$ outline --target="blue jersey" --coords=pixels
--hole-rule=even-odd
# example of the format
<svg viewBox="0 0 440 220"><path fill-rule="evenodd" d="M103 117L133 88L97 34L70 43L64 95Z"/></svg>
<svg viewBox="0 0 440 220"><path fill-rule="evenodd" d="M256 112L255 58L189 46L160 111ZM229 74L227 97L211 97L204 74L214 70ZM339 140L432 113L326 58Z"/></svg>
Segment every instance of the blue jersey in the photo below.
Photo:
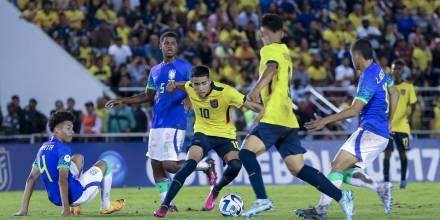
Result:
<svg viewBox="0 0 440 220"><path fill-rule="evenodd" d="M360 114L360 127L364 129L389 139L388 118L389 107L388 88L393 85L393 81L389 75L385 73L379 65L375 63L373 63L363 71L360 77L357 89L357 94L355 98L365 103L366 104Z"/></svg>
<svg viewBox="0 0 440 220"><path fill-rule="evenodd" d="M33 166L39 169L42 178L47 192L49 200L54 204L58 206L62 205L59 186L58 183L59 177L59 173L58 169L64 168L69 169L70 168L71 152L71 148L57 139L53 138L50 141L43 143L38 152L35 160ZM83 192L83 188L79 181L75 179L69 171L68 178L68 191L69 203L71 204L77 200L81 196Z"/></svg>
<svg viewBox="0 0 440 220"><path fill-rule="evenodd" d="M152 128L173 128L185 130L186 128L186 115L182 101L186 98L186 93L182 91L174 91L173 93L169 93L165 90L169 80L175 80L176 82L189 81L190 79L192 65L183 60L178 58L175 58L174 62L169 64L163 63L163 62L153 67L151 70L148 78L147 89L151 89L156 91L156 97L153 110Z"/></svg>

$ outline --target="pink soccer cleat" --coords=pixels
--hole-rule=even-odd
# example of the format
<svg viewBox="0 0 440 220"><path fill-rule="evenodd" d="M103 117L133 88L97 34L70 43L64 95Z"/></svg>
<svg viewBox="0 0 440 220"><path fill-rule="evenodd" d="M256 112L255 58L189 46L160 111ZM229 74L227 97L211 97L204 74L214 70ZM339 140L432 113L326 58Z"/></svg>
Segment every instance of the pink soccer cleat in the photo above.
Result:
<svg viewBox="0 0 440 220"><path fill-rule="evenodd" d="M208 196L205 201L205 209L206 211L210 211L214 209L215 205L215 201L218 196L218 192L215 191L213 186L212 188L211 186L211 190Z"/></svg>
<svg viewBox="0 0 440 220"><path fill-rule="evenodd" d="M165 206L161 206L159 209L153 212L154 217L160 218L164 218L166 215L168 211L168 208Z"/></svg>

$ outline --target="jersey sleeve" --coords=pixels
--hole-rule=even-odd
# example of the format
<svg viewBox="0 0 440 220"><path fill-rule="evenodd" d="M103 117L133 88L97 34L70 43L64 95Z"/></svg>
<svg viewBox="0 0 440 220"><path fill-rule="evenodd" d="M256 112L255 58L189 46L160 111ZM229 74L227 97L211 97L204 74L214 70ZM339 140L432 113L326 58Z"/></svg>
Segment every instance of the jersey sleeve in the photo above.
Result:
<svg viewBox="0 0 440 220"><path fill-rule="evenodd" d="M71 152L70 150L66 148L63 148L59 150L58 155L58 162L57 169L64 168L68 169L70 168L71 160Z"/></svg>
<svg viewBox="0 0 440 220"><path fill-rule="evenodd" d="M226 90L229 100L229 105L231 105L237 108L240 108L243 104L245 100L245 95L244 95L234 88L232 87L225 87L227 88Z"/></svg>
<svg viewBox="0 0 440 220"><path fill-rule="evenodd" d="M389 74L386 74L386 80L387 88L389 88L393 86L394 84L394 82L392 78Z"/></svg>
<svg viewBox="0 0 440 220"><path fill-rule="evenodd" d="M32 164L32 168L38 168L38 158L35 158L34 162Z"/></svg>
<svg viewBox="0 0 440 220"><path fill-rule="evenodd" d="M376 89L377 83L375 77L366 77L364 72L363 76L362 74L359 81L357 93L355 99L356 99L365 103L365 104L369 104L368 103L374 95Z"/></svg>
<svg viewBox="0 0 440 220"><path fill-rule="evenodd" d="M413 85L409 85L409 104L415 104L417 101L417 96Z"/></svg>
<svg viewBox="0 0 440 220"><path fill-rule="evenodd" d="M280 59L277 54L279 54L271 50L271 48L267 47L263 47L260 51L261 60L263 60L265 65L270 63L274 63L278 65L280 64Z"/></svg>
<svg viewBox="0 0 440 220"><path fill-rule="evenodd" d="M155 90L156 90L156 86L154 82L153 76L152 72L153 74L153 70L151 70L148 77L148 81L146 87L146 89Z"/></svg>

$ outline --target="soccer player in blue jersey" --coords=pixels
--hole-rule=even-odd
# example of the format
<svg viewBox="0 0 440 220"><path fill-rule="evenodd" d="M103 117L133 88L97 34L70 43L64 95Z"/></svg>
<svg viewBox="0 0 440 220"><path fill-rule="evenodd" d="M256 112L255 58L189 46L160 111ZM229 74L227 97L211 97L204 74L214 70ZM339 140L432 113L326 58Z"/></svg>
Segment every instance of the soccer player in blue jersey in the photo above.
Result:
<svg viewBox="0 0 440 220"><path fill-rule="evenodd" d="M101 187L101 214L110 214L120 210L125 207L125 200L121 199L110 202L110 193L112 181L111 167L106 161L100 160L84 173L82 173L83 163L83 156L78 154L72 155L72 151L69 145L74 134L73 127L74 115L69 112L62 111L54 113L49 120L49 127L53 135L50 141L43 143L39 150L26 183L21 209L14 215L21 216L28 215L29 202L36 182L41 175L50 201L55 205L63 207L62 216L70 216L74 214L79 214L79 208L72 208L90 202L96 195Z"/></svg>
<svg viewBox="0 0 440 220"><path fill-rule="evenodd" d="M127 104L129 105L154 102L153 109L153 116L150 130L147 156L151 157L151 163L157 190L159 191L163 202L170 184L170 180L165 172L176 173L180 168L184 161L179 159L178 155L182 151L187 123L186 115L183 103L187 96L185 92L181 91L177 91L173 93L166 93L166 87L169 81L181 82L190 80L192 67L191 64L177 57L178 43L178 36L173 32L167 32L160 36L160 45L163 56L163 61L159 64L153 67L150 72L145 92L129 97L110 100L105 107L110 108L116 105ZM214 185L216 181L215 165L213 159L199 163L196 170L203 171L208 174L208 181L210 185ZM169 211L178 211L173 203Z"/></svg>
<svg viewBox="0 0 440 220"><path fill-rule="evenodd" d="M360 126L348 139L342 146L336 156L331 165L331 171L327 176L335 186L340 187L343 182L368 188L374 187L374 183L363 170L366 166L374 161L380 153L384 151L387 146L390 132L390 125L396 108L399 95L390 76L384 72L382 68L373 61L374 51L369 41L365 39L359 39L353 44L351 49L352 59L355 69L361 71L360 77L357 89L357 94L353 103L350 108L339 113L335 114L306 123L305 127L309 130L317 130L322 129L325 125L356 116L358 113L360 116ZM319 204L313 208L296 210L297 215L305 218L318 219L326 219L327 211L332 199L325 195L321 194L321 198ZM377 192L381 197L386 213L391 211L391 185L383 185ZM359 183L351 183L354 179Z"/></svg>

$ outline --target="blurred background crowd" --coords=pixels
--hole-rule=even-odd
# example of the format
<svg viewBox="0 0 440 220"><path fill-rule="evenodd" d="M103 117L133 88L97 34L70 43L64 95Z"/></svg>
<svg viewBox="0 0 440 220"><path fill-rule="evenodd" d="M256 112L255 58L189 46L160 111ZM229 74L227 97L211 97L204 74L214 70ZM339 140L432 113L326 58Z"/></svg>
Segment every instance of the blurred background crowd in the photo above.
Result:
<svg viewBox="0 0 440 220"><path fill-rule="evenodd" d="M359 73L353 69L349 50L352 43L359 38L368 38L376 51L376 61L390 74L390 63L399 57L407 63L403 77L418 87L424 88L440 86L440 0L353 0L349 1L335 0L48 0L12 0L27 21L35 23L99 80L110 87L120 96L128 96L134 93L120 88L133 87L145 87L150 68L163 60L159 44L159 36L166 31L175 31L179 36L179 56L194 65L203 64L211 68L212 79L230 84L246 94L258 78L259 50L262 44L259 38L259 19L263 13L277 13L284 18L285 42L288 46L293 63L292 94L293 100L298 107L296 111L301 125L312 119L314 112L320 112L310 101L311 95L307 89L309 85L315 88L325 88L324 95L338 107L343 108L351 104L353 92ZM125 106L109 110L103 107L107 98L103 97L85 104L86 113L75 109L75 101L71 99L56 101L54 110L68 109L77 115L76 131L83 133L126 132L147 132L151 111L149 106ZM13 96L7 112L2 114L1 134L24 134L45 132L47 116L37 111L37 100L31 99L28 104L22 106L18 96ZM423 91L418 93L418 103L411 122L413 129L440 129L440 97L438 92ZM235 113L234 119L240 131L249 127L251 113ZM338 125L327 128L333 130L344 129ZM345 88L337 90L331 88Z"/></svg>

